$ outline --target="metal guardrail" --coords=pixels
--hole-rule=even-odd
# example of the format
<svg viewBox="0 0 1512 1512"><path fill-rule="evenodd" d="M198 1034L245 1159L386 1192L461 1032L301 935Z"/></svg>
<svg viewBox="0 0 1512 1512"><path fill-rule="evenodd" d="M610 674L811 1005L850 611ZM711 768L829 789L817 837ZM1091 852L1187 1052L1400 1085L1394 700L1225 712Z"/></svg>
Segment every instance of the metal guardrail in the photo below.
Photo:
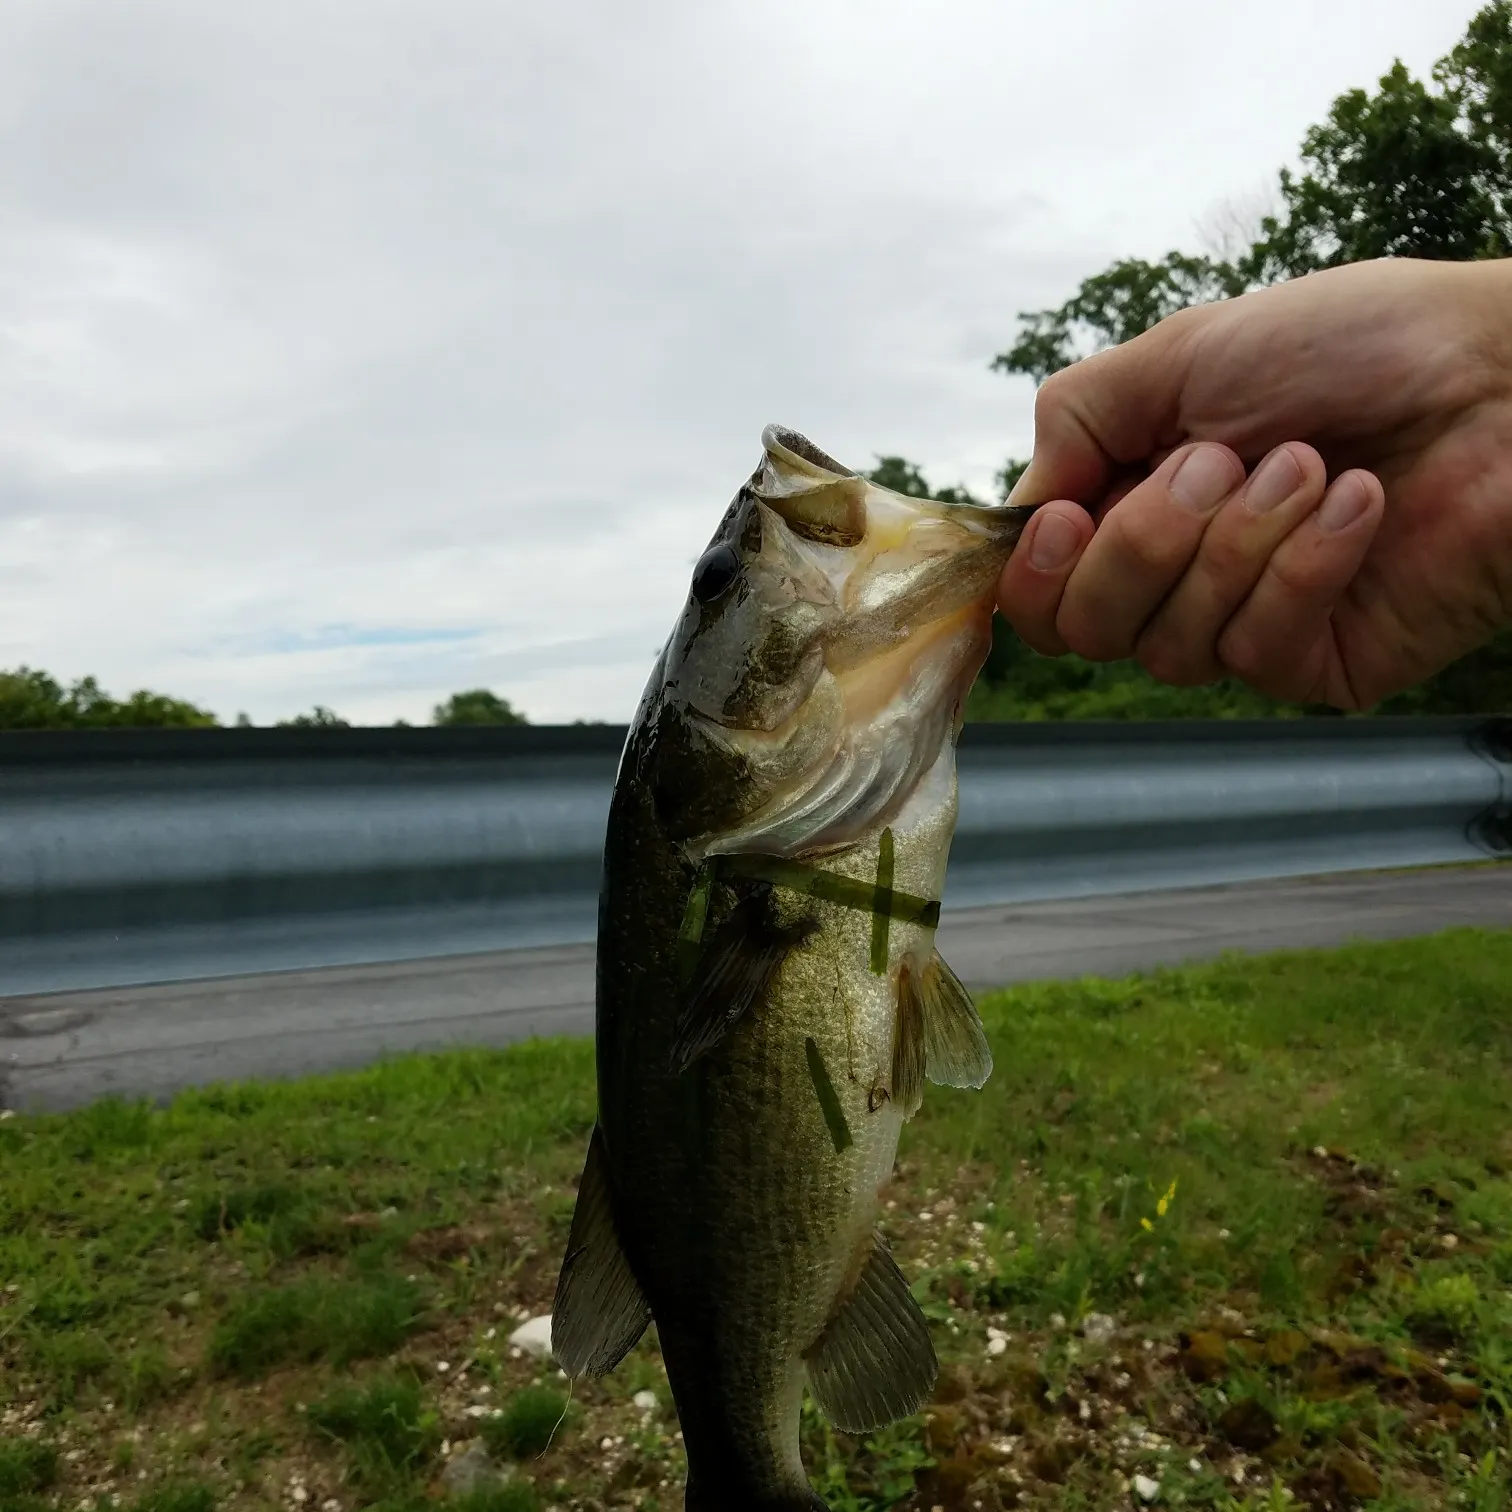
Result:
<svg viewBox="0 0 1512 1512"><path fill-rule="evenodd" d="M592 940L601 843L623 728L584 726L563 728L66 732L0 734L0 996ZM961 812L946 891L947 907L1476 859L1512 853L1512 720L1325 720L968 726L959 749Z"/></svg>

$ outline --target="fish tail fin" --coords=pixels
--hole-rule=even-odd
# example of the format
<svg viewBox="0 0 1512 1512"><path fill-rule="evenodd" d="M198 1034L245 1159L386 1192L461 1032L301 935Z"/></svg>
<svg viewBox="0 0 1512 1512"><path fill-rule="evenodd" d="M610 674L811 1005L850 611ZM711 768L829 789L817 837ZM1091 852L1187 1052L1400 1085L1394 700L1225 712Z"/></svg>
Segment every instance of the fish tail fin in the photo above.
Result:
<svg viewBox="0 0 1512 1512"><path fill-rule="evenodd" d="M828 1504L809 1488L771 1498L752 1499L746 1498L732 1499L727 1489L713 1481L690 1475L685 1494L685 1512L829 1512Z"/></svg>

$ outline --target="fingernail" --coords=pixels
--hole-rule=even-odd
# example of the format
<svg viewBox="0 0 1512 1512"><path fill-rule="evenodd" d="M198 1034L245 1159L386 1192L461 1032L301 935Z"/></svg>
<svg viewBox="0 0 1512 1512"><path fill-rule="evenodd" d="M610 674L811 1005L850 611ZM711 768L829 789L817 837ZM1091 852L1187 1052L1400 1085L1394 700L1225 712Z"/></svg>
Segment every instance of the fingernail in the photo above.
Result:
<svg viewBox="0 0 1512 1512"><path fill-rule="evenodd" d="M1337 482L1326 494L1317 514L1318 527L1325 532L1336 533L1345 529L1361 516L1370 506L1370 496L1363 480L1358 475L1348 474Z"/></svg>
<svg viewBox="0 0 1512 1512"><path fill-rule="evenodd" d="M1246 510L1255 515L1267 513L1297 492L1303 481L1303 472L1289 448L1281 447L1265 458L1250 480L1245 490L1243 500Z"/></svg>
<svg viewBox="0 0 1512 1512"><path fill-rule="evenodd" d="M1200 446L1189 454L1179 467L1169 485L1172 495L1192 512L1205 513L1216 507L1234 487L1236 467L1229 454L1213 446Z"/></svg>
<svg viewBox="0 0 1512 1512"><path fill-rule="evenodd" d="M1080 532L1064 516L1056 514L1044 514L1037 520L1029 552L1030 565L1039 571L1051 570L1063 566L1075 552L1080 539Z"/></svg>

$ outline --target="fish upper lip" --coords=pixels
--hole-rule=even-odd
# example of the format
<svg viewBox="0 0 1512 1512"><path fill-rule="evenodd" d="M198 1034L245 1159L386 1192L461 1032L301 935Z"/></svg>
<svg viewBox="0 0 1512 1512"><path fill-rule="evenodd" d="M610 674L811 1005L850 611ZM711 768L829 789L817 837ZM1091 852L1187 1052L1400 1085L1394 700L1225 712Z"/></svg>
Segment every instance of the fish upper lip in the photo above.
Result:
<svg viewBox="0 0 1512 1512"><path fill-rule="evenodd" d="M1011 537L1010 545L1015 543L1030 518L1041 505L990 505L949 501L928 501L944 518L979 525L994 536Z"/></svg>

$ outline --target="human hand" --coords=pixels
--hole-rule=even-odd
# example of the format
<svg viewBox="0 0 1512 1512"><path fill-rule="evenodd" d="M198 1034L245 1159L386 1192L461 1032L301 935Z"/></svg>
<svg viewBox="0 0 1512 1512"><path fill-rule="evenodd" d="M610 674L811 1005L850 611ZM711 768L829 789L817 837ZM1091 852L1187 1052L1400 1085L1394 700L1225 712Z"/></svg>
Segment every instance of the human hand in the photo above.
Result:
<svg viewBox="0 0 1512 1512"><path fill-rule="evenodd" d="M1161 681L1190 686L1233 674L1272 697L1361 709L1432 674L1512 621L1512 261L1457 264L1396 260L1351 265L1174 315L1142 336L1052 376L1038 392L1034 459L1013 493L1014 504L1043 503L1001 575L999 606L1023 639L1040 652L1110 660L1134 656Z"/></svg>

